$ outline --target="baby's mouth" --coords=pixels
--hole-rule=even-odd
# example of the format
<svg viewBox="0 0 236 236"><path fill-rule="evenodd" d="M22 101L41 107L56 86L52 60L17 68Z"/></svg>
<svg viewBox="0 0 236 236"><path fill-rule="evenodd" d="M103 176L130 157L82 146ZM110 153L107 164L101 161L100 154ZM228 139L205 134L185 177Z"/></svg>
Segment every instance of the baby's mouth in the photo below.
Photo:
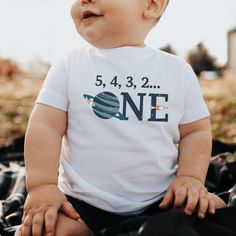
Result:
<svg viewBox="0 0 236 236"><path fill-rule="evenodd" d="M81 15L82 20L85 20L90 19L95 17L99 17L103 15L101 15L96 13L88 10L84 11L83 11Z"/></svg>

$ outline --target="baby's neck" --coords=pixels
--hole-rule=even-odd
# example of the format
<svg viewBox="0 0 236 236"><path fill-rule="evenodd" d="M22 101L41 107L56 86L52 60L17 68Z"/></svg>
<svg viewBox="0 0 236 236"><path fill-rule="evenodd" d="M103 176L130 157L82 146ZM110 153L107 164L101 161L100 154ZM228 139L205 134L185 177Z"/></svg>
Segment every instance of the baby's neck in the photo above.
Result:
<svg viewBox="0 0 236 236"><path fill-rule="evenodd" d="M113 48L122 47L143 47L147 46L143 43L144 44L126 44L119 46Z"/></svg>

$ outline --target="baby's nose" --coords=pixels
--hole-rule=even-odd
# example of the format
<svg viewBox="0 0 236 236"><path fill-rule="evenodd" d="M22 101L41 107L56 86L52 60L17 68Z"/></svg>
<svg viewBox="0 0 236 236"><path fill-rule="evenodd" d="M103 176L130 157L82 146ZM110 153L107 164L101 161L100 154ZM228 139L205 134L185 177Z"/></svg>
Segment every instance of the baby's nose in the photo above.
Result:
<svg viewBox="0 0 236 236"><path fill-rule="evenodd" d="M80 0L81 5L84 4L88 4L89 2L92 3L96 1L94 0Z"/></svg>

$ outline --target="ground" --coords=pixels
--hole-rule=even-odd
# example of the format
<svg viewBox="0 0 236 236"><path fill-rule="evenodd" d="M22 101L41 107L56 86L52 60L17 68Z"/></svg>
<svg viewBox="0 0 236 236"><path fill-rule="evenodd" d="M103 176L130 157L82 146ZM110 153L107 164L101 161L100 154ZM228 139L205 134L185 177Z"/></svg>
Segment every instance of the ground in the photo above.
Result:
<svg viewBox="0 0 236 236"><path fill-rule="evenodd" d="M229 143L236 143L236 73L225 73L225 76L215 80L209 81L200 80L200 84L203 92L204 97L211 114L211 119L213 135L214 138Z"/></svg>
<svg viewBox="0 0 236 236"><path fill-rule="evenodd" d="M22 74L16 75L11 79L3 78L0 77L0 145L7 143L15 138L24 134L27 126L28 119L36 97L43 83L43 78L33 78L29 75ZM228 143L236 143L236 75L232 73L226 72L223 77L211 81L199 80L206 102L211 113L211 117L213 132L213 137Z"/></svg>

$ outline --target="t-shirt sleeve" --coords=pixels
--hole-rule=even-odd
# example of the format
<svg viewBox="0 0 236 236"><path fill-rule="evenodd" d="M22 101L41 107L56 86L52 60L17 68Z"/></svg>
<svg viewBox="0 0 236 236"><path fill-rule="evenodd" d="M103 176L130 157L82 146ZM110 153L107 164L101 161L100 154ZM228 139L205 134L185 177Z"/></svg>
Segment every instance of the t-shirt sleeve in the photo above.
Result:
<svg viewBox="0 0 236 236"><path fill-rule="evenodd" d="M66 67L65 62L64 60L60 60L51 67L46 77L42 87L37 98L35 102L37 104L43 104L51 106L60 109L64 111L67 111L68 107L68 75L66 71Z"/></svg>
<svg viewBox="0 0 236 236"><path fill-rule="evenodd" d="M210 116L207 106L204 100L198 80L193 70L190 65L187 65L187 66L185 74L184 99L184 110L182 118L180 122L180 124L184 124L193 122Z"/></svg>

